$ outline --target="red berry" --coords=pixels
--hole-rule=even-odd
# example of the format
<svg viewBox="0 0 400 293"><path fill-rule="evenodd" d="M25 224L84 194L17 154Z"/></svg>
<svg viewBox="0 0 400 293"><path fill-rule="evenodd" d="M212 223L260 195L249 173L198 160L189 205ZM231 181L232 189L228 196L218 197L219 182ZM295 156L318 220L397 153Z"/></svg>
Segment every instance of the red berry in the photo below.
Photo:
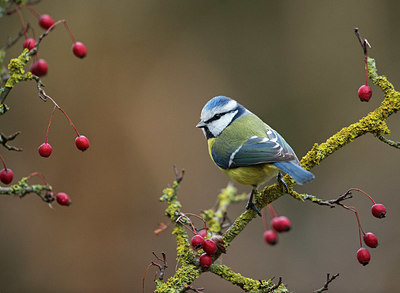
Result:
<svg viewBox="0 0 400 293"><path fill-rule="evenodd" d="M200 265L204 268L209 268L211 266L212 262L212 257L206 253L203 253L200 257L199 262L200 260Z"/></svg>
<svg viewBox="0 0 400 293"><path fill-rule="evenodd" d="M12 170L8 168L5 168L0 171L0 181L5 184L8 184L12 182L13 178L13 172Z"/></svg>
<svg viewBox="0 0 400 293"><path fill-rule="evenodd" d="M277 243L278 239L277 233L275 231L271 230L266 230L264 233L264 238L265 242L271 245L275 245Z"/></svg>
<svg viewBox="0 0 400 293"><path fill-rule="evenodd" d="M206 228L204 228L198 231L198 235L202 236L203 238L207 237L208 232Z"/></svg>
<svg viewBox="0 0 400 293"><path fill-rule="evenodd" d="M32 38L27 38L24 43L23 46L24 48L28 48L28 50L32 50L34 47L36 43L36 41Z"/></svg>
<svg viewBox="0 0 400 293"><path fill-rule="evenodd" d="M217 251L218 249L216 243L212 240L210 239L206 239L204 243L203 249L206 253L210 255L214 255Z"/></svg>
<svg viewBox="0 0 400 293"><path fill-rule="evenodd" d="M280 216L272 219L271 224L274 230L278 232L286 232L290 230L291 226L290 220L286 217L284 216Z"/></svg>
<svg viewBox="0 0 400 293"><path fill-rule="evenodd" d="M197 234L193 236L191 240L191 244L194 248L195 249L197 250L203 247L205 242L203 237L201 235Z"/></svg>
<svg viewBox="0 0 400 293"><path fill-rule="evenodd" d="M44 14L40 16L39 20L39 24L42 28L47 30L48 29L54 24L54 21L51 16L47 15L48 14Z"/></svg>
<svg viewBox="0 0 400 293"><path fill-rule="evenodd" d="M52 148L50 144L46 143L44 143L39 146L38 151L40 155L40 156L44 157L48 157L50 156L52 152Z"/></svg>
<svg viewBox="0 0 400 293"><path fill-rule="evenodd" d="M84 151L89 148L89 141L85 136L81 135L75 139L75 143L77 148L82 151Z"/></svg>
<svg viewBox="0 0 400 293"><path fill-rule="evenodd" d="M65 193L61 192L59 193L57 193L56 198L57 202L61 205L65 206L69 206L71 203L70 197Z"/></svg>
<svg viewBox="0 0 400 293"><path fill-rule="evenodd" d="M86 46L83 43L79 42L75 42L72 48L74 55L80 58L84 58L86 56L87 52Z"/></svg>
<svg viewBox="0 0 400 293"><path fill-rule="evenodd" d="M368 247L375 248L378 246L378 240L375 234L369 232L365 234L364 234L363 238L365 243Z"/></svg>
<svg viewBox="0 0 400 293"><path fill-rule="evenodd" d="M42 76L46 75L48 71L48 67L47 62L43 59L39 59L38 61L34 62L31 66L30 70L32 74L39 76L39 77Z"/></svg>
<svg viewBox="0 0 400 293"><path fill-rule="evenodd" d="M357 258L360 264L362 264L364 266L368 264L370 260L370 255L369 251L365 248L361 247L357 252Z"/></svg>
<svg viewBox="0 0 400 293"><path fill-rule="evenodd" d="M362 102L368 102L370 99L372 95L372 91L370 87L367 85L363 85L359 88L358 92L358 96Z"/></svg>
<svg viewBox="0 0 400 293"><path fill-rule="evenodd" d="M374 204L371 209L373 216L377 217L378 218L384 218L386 215L386 209L384 205L382 204Z"/></svg>

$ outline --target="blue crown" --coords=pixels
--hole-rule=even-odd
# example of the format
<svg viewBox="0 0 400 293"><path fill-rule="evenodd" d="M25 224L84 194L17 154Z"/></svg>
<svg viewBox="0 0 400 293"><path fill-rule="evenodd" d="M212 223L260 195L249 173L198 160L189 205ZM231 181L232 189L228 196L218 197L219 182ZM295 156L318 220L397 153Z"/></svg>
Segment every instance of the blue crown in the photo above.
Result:
<svg viewBox="0 0 400 293"><path fill-rule="evenodd" d="M225 96L217 96L208 101L204 107L205 108L203 109L210 110L216 107L221 107L225 105L229 102L233 100Z"/></svg>

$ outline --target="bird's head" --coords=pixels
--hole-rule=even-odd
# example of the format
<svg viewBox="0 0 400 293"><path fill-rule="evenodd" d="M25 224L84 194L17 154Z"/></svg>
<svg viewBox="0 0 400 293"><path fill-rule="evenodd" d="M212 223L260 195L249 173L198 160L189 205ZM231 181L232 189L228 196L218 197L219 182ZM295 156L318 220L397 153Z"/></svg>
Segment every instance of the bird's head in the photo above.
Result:
<svg viewBox="0 0 400 293"><path fill-rule="evenodd" d="M211 138L216 137L221 134L223 130L227 127L235 120L245 114L247 110L233 99L223 96L216 96L206 103L201 112L201 121L195 126L202 129L204 134L207 139Z"/></svg>

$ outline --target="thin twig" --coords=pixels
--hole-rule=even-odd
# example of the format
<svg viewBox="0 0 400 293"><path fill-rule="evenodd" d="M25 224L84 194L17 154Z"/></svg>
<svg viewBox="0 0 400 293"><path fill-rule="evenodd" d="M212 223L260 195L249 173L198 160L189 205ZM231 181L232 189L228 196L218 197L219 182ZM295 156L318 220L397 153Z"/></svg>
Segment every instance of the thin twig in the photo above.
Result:
<svg viewBox="0 0 400 293"><path fill-rule="evenodd" d="M367 58L368 50L368 48L372 48L367 40L368 39L363 39L360 34L358 28L355 28L354 30L355 34L359 41L364 53L364 57Z"/></svg>
<svg viewBox="0 0 400 293"><path fill-rule="evenodd" d="M24 36L24 29L22 29L18 34L17 36L10 40L10 39L8 40L6 44L2 49L2 50L6 50L8 49L17 43L22 36ZM30 28L30 27L29 23L28 23L25 28L25 29L27 33Z"/></svg>
<svg viewBox="0 0 400 293"><path fill-rule="evenodd" d="M22 148L20 148L13 146L9 145L8 142L13 140L22 132L18 131L8 136L6 136L2 133L0 131L0 142L6 149L16 151L22 151Z"/></svg>
<svg viewBox="0 0 400 293"><path fill-rule="evenodd" d="M177 183L180 184L183 179L185 170L183 169L181 170L181 174L179 174L179 172L175 164L173 167Z"/></svg>
<svg viewBox="0 0 400 293"><path fill-rule="evenodd" d="M376 136L378 139L387 144L390 146L400 149L400 142L393 141L387 138L380 134Z"/></svg>
<svg viewBox="0 0 400 293"><path fill-rule="evenodd" d="M339 273L335 274L331 276L330 277L330 273L328 273L327 276L327 280L323 287L313 292L316 293L320 293L324 291L327 291L328 289L328 285L335 279L339 276Z"/></svg>

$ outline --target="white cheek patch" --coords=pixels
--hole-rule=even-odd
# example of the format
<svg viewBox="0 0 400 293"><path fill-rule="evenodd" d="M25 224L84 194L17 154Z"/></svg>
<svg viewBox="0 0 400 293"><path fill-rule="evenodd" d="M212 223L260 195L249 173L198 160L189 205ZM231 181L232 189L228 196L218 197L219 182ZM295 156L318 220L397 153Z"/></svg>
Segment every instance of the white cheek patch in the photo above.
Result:
<svg viewBox="0 0 400 293"><path fill-rule="evenodd" d="M227 113L220 118L220 119L213 121L207 125L207 126L209 130L213 135L215 137L216 137L230 124L234 117L238 112L238 110L236 110L236 111L228 113Z"/></svg>

